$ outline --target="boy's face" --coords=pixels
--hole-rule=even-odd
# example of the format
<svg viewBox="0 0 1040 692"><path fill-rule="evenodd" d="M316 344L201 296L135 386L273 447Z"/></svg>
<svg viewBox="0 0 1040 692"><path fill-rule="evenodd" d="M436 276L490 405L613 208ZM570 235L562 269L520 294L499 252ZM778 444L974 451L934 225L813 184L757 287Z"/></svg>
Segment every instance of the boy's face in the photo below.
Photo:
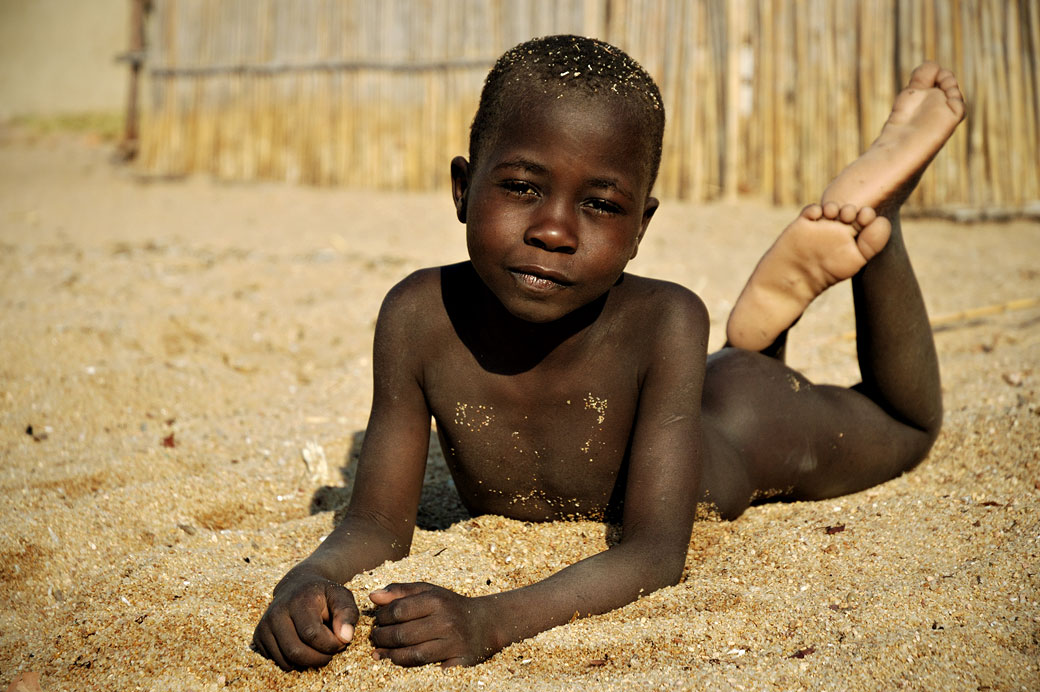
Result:
<svg viewBox="0 0 1040 692"><path fill-rule="evenodd" d="M479 276L512 315L530 322L553 322L603 295L615 283L636 251L658 201L649 196L649 173L647 145L635 118L618 114L604 99L571 96L566 98L540 97L505 117L494 135L484 146L474 167L458 156L452 163L453 192L460 221L466 222L469 256Z"/></svg>

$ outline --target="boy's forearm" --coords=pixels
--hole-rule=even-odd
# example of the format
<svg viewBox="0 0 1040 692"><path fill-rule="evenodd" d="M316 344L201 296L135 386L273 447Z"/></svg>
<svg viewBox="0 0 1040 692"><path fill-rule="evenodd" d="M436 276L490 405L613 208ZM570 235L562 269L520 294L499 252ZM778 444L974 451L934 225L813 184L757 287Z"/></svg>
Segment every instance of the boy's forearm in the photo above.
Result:
<svg viewBox="0 0 1040 692"><path fill-rule="evenodd" d="M307 573L315 574L331 581L342 584L348 581L357 574L382 564L388 560L397 560L407 555L411 543L381 526L378 522L365 518L348 515L344 519L309 556L288 571L279 584L284 583L292 576Z"/></svg>
<svg viewBox="0 0 1040 692"><path fill-rule="evenodd" d="M603 613L616 609L658 589L678 583L685 561L685 551L677 551L670 557L657 546L622 543L570 566L542 581L525 587L485 597L497 620L498 649L579 617Z"/></svg>

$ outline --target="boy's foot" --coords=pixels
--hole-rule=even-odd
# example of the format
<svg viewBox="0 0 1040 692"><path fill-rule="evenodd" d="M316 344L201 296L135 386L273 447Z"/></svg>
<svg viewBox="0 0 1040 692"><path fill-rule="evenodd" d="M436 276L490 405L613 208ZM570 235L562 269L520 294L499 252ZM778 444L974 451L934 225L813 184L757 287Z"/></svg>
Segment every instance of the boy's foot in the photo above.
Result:
<svg viewBox="0 0 1040 692"><path fill-rule="evenodd" d="M891 223L871 209L829 202L823 205L810 205L786 228L757 265L731 312L727 325L727 338L730 345L759 352L771 345L781 333L792 325L815 298L830 286L853 276L886 245L891 231Z"/></svg>
<svg viewBox="0 0 1040 692"><path fill-rule="evenodd" d="M885 215L902 205L914 188L924 170L964 117L965 105L957 80L953 73L933 62L926 62L915 69L910 78L908 86L898 94L891 113L880 134L867 151L844 169L824 191L820 203L835 202L840 205L851 204L858 208L871 207Z"/></svg>

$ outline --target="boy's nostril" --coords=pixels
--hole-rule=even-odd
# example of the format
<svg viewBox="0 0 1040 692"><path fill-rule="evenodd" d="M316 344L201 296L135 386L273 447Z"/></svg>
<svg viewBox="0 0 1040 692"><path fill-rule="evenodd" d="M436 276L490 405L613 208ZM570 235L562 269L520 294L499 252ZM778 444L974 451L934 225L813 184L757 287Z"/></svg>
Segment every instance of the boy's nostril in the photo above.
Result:
<svg viewBox="0 0 1040 692"><path fill-rule="evenodd" d="M577 241L571 233L559 228L532 228L525 235L525 243L552 252L563 252L572 255L576 250Z"/></svg>

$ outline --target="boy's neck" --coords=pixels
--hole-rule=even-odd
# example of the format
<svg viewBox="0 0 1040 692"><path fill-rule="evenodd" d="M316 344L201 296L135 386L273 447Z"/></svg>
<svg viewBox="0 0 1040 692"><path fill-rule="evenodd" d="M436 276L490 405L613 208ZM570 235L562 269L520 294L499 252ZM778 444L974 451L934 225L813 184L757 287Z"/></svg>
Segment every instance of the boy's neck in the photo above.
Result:
<svg viewBox="0 0 1040 692"><path fill-rule="evenodd" d="M577 346L602 313L609 293L557 320L545 323L530 322L516 317L507 311L496 297L479 278L469 262L442 269L442 295L447 314L460 339L485 370L499 374L518 374L532 369L554 354L559 354L561 347Z"/></svg>

